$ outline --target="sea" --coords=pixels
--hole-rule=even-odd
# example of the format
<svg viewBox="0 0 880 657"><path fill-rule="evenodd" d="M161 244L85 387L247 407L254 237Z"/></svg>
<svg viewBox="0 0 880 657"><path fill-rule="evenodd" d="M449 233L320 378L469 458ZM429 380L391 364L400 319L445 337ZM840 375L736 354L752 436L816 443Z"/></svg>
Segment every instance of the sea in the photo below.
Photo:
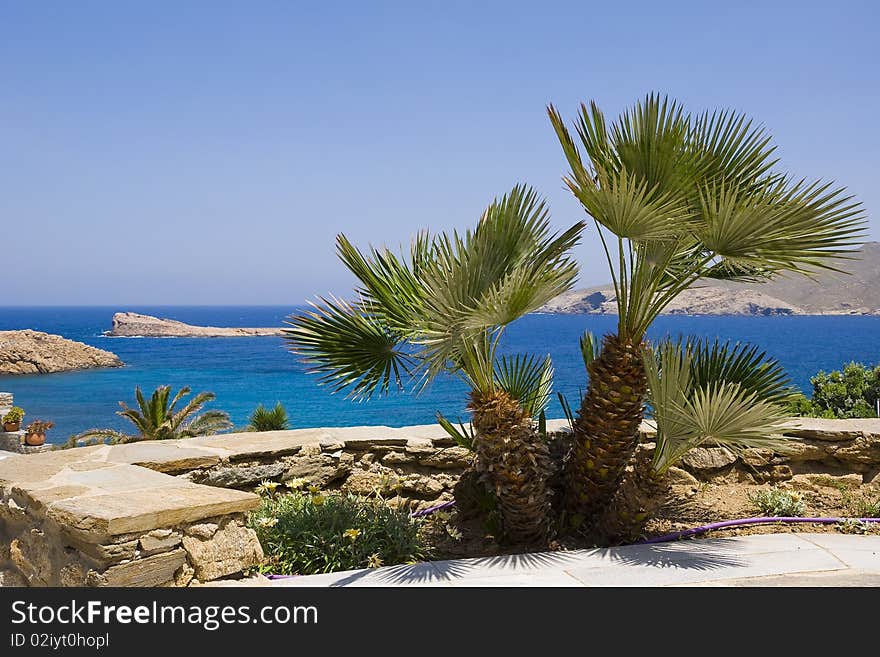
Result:
<svg viewBox="0 0 880 657"><path fill-rule="evenodd" d="M0 376L0 391L13 392L16 404L26 409L26 421L41 419L54 421L56 427L47 434L48 442L59 443L84 430L100 426L125 430L131 425L117 414L120 401L134 406L136 385L147 394L164 383L175 389L188 385L194 392L212 391L217 399L206 407L227 411L236 427L244 427L257 404L271 406L280 401L286 406L293 428L371 425L402 426L434 422L438 410L452 420L467 420L465 382L453 375L442 376L419 394L406 390L357 402L318 384L318 377L290 351L282 337L186 338L121 338L102 335L110 328L113 312L127 310L201 325L239 327L282 326L285 319L303 309L295 306L137 306L127 307L0 307L0 330L29 328L62 336L116 353L125 363L125 367L40 375ZM820 370L836 369L849 362L880 363L880 316L660 316L651 328L649 337L695 335L754 344L781 362L794 384L809 395L810 377ZM555 369L554 390L563 393L574 407L587 382L577 340L587 330L599 335L615 330L616 316L531 314L507 327L502 350L511 353L550 354ZM564 416L554 395L547 417Z"/></svg>

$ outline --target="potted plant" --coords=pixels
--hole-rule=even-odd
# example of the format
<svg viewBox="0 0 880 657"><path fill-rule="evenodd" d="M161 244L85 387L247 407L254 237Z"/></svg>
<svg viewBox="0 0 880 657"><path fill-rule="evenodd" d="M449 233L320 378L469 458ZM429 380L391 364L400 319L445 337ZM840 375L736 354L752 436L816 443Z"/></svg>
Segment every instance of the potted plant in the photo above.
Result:
<svg viewBox="0 0 880 657"><path fill-rule="evenodd" d="M29 446L39 446L45 444L45 435L46 431L54 427L54 423L50 421L35 420L26 427L25 444Z"/></svg>
<svg viewBox="0 0 880 657"><path fill-rule="evenodd" d="M3 423L3 427L6 432L14 432L20 430L22 420L25 414L24 410L22 408L15 406L10 409L2 419Z"/></svg>

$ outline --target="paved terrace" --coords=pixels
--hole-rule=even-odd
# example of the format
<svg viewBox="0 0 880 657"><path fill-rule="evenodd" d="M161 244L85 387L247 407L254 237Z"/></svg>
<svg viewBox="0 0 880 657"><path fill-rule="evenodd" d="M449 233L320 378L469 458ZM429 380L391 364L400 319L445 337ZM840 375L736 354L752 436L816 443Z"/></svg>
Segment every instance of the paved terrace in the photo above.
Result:
<svg viewBox="0 0 880 657"><path fill-rule="evenodd" d="M880 535L859 536L828 533L784 533L722 538L703 538L670 543L563 552L539 553L437 562L270 580L258 577L245 582L253 586L294 587L379 587L390 586L501 587L706 586L880 586Z"/></svg>

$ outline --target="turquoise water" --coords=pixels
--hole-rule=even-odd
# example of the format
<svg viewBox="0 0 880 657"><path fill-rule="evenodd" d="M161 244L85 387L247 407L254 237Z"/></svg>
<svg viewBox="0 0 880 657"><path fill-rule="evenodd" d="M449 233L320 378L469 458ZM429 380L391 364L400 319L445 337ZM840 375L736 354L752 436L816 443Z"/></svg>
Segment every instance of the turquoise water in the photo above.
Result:
<svg viewBox="0 0 880 657"><path fill-rule="evenodd" d="M50 442L63 442L69 435L95 426L125 429L127 424L115 414L120 400L133 404L135 385L149 392L159 385L190 386L194 391L211 390L218 396L211 406L227 411L237 426L243 426L256 404L284 403L296 427L383 424L393 426L433 422L438 409L451 418L465 417L466 386L453 376L439 379L420 397L404 393L357 403L317 385L316 379L286 348L281 337L233 338L104 338L115 311L127 310L176 319L193 324L224 326L279 326L293 307L141 307L0 308L0 330L28 328L57 334L117 353L127 365L122 368L27 376L0 376L0 390L14 392L16 404L25 408L29 419L52 419L57 425L48 435ZM820 369L831 369L851 360L876 363L880 360L880 317L694 317L670 316L657 319L650 336L693 334L756 343L783 363L796 385L809 391L809 377ZM510 326L504 343L507 351L551 354L556 371L555 387L574 401L584 385L584 370L578 351L578 337L588 329L599 335L614 328L616 317L583 315L530 315ZM549 415L561 418L561 411L555 401Z"/></svg>

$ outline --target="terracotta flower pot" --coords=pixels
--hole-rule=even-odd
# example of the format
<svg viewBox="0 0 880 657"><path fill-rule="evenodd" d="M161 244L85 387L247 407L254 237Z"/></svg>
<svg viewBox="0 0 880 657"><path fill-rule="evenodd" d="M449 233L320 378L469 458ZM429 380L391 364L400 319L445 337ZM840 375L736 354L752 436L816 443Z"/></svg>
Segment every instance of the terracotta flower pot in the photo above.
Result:
<svg viewBox="0 0 880 657"><path fill-rule="evenodd" d="M25 436L25 444L29 446L39 446L44 444L46 439L45 433L27 433Z"/></svg>
<svg viewBox="0 0 880 657"><path fill-rule="evenodd" d="M5 422L3 425L5 432L14 432L20 430L21 422Z"/></svg>

